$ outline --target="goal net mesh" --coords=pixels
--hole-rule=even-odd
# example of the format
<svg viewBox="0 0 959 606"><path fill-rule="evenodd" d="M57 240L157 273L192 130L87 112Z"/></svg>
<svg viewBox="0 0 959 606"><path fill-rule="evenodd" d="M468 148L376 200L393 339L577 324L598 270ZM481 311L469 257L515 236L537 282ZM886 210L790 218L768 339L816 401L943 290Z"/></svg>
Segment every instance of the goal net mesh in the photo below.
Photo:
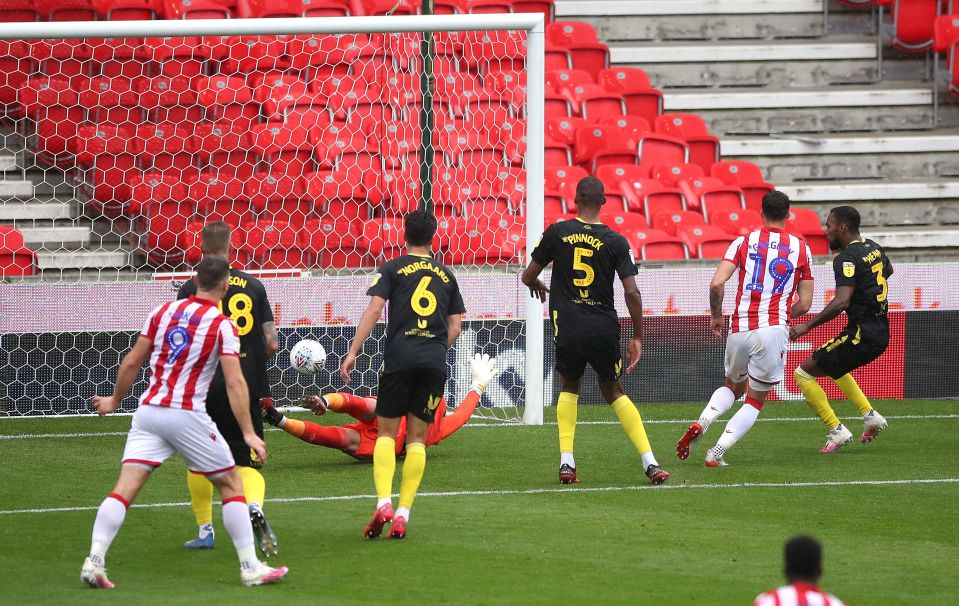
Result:
<svg viewBox="0 0 959 606"><path fill-rule="evenodd" d="M501 357L504 372L485 397L479 414L517 420L523 400L523 317L526 301L516 275L525 250L526 30L435 33L80 39L1 42L0 102L7 115L2 127L11 201L4 204L4 219L12 218L16 233L0 234L11 243L22 236L26 249L6 271L5 302L18 312L2 329L0 406L12 415L88 412L88 397L111 389L118 361L129 348L146 313L173 296L200 257L200 232L205 223L219 219L233 226L232 265L262 275L280 330L281 350L269 369L274 398L287 405L306 394L341 389L337 368L368 300L365 292L375 268L401 252L404 214L424 203L421 163L432 167L429 198L440 225L432 246L438 259L454 267L468 309L462 337L450 354L449 404L453 407L469 388L468 358L477 350ZM364 395L374 393L385 333L381 323L365 347L349 389ZM289 368L288 348L305 336L320 341L330 353L324 370L308 378ZM146 378L143 373L123 408L131 410ZM223 305L227 316L248 313L242 306ZM421 77L433 74L425 97Z"/></svg>

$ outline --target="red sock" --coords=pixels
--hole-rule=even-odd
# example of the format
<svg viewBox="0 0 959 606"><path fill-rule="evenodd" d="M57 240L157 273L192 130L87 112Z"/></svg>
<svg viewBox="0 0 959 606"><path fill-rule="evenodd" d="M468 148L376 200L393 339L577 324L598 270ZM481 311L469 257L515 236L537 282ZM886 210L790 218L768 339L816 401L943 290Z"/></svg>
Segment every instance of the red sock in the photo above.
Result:
<svg viewBox="0 0 959 606"><path fill-rule="evenodd" d="M303 425L301 433L295 433L301 440L313 444L342 450L348 448L350 443L346 430L341 427L335 426L323 426L307 421L298 421Z"/></svg>
<svg viewBox="0 0 959 606"><path fill-rule="evenodd" d="M745 399L745 403L750 405L760 411L763 409L764 402L758 400L754 398L747 396Z"/></svg>
<svg viewBox="0 0 959 606"><path fill-rule="evenodd" d="M324 394L324 398L327 402L330 410L334 412L347 414L355 419L360 420L367 418L375 412L375 405L366 398L347 393L338 392L336 393Z"/></svg>

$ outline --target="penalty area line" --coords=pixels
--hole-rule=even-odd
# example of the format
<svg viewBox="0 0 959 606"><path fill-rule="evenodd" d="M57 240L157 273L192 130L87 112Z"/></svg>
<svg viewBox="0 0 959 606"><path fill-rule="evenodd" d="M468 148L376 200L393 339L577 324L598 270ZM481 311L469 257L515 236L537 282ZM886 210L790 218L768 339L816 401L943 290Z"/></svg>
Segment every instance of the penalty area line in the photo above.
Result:
<svg viewBox="0 0 959 606"><path fill-rule="evenodd" d="M494 490L426 492L417 494L417 498L533 495L560 493L566 494L652 490L699 490L732 489L843 487L954 484L959 483L959 478L931 478L926 479L876 480L805 482L747 482L727 484L689 484L683 483L656 485L648 484L642 485L595 487L557 487L521 490ZM268 499L269 504L290 503L303 503L372 500L376 498L373 494L358 494L321 497L301 497ZM96 511L100 506L78 506L76 507L40 508L9 510L0 510L0 515L58 513L69 512ZM142 504L135 503L130 507L149 509L177 507L187 507L191 504L187 502L169 502Z"/></svg>
<svg viewBox="0 0 959 606"><path fill-rule="evenodd" d="M83 438L118 436L127 435L127 431L106 432L23 434L0 434L0 440L31 439ZM959 414L947 414L945 415L885 415L886 420L918 420L959 419ZM810 422L819 420L813 417L774 417L757 419L758 423L797 422ZM466 428L537 427L535 426L527 426L521 423L476 423L470 422L462 427ZM659 425L688 424L699 419L644 419L643 424L648 425ZM578 421L576 425L620 425L620 421ZM278 428L270 427L263 430L267 432L278 432L283 430ZM545 422L543 426L555 426L557 422Z"/></svg>

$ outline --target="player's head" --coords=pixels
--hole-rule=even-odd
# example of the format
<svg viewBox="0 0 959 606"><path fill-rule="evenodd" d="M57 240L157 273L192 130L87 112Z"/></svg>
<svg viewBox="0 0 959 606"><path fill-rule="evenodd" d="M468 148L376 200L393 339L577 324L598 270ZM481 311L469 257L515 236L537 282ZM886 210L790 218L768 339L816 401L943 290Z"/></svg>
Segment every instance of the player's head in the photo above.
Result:
<svg viewBox="0 0 959 606"><path fill-rule="evenodd" d="M405 239L407 246L424 247L430 247L434 235L437 229L437 221L434 215L421 208L406 214L404 223L405 229Z"/></svg>
<svg viewBox="0 0 959 606"><path fill-rule="evenodd" d="M790 198L784 193L777 190L773 190L766 193L762 199L762 206L761 211L764 218L767 223L783 224L788 217L790 208Z"/></svg>
<svg viewBox="0 0 959 606"><path fill-rule="evenodd" d="M589 176L580 180L577 186L575 196L575 201L577 208L581 211L585 210L589 213L598 213L599 208L606 202L603 182L595 177Z"/></svg>
<svg viewBox="0 0 959 606"><path fill-rule="evenodd" d="M229 287L229 279L230 267L226 258L218 256L204 256L196 267L197 277L197 294L204 293L206 298L218 301L224 297Z"/></svg>
<svg viewBox="0 0 959 606"><path fill-rule="evenodd" d="M822 573L822 545L815 539L809 536L800 535L789 539L785 545L785 576L790 581L804 581L816 584Z"/></svg>
<svg viewBox="0 0 959 606"><path fill-rule="evenodd" d="M858 239L861 219L858 211L853 206L840 206L832 209L827 219L826 226L826 236L831 250L839 250L846 247L852 240Z"/></svg>
<svg viewBox="0 0 959 606"><path fill-rule="evenodd" d="M209 255L218 256L229 258L231 246L231 228L227 223L220 221L215 221L205 224L201 232L201 249L204 256Z"/></svg>

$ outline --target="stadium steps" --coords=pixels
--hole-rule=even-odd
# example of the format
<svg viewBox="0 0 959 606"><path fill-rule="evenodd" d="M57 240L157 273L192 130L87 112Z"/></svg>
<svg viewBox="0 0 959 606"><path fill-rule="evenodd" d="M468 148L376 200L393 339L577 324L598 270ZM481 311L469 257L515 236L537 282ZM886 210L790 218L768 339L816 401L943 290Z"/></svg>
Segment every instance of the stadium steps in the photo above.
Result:
<svg viewBox="0 0 959 606"><path fill-rule="evenodd" d="M55 250L37 251L37 265L45 277L52 275L59 275L63 272L73 272L92 269L99 271L126 267L131 265L131 252L121 249L72 247Z"/></svg>
<svg viewBox="0 0 959 606"><path fill-rule="evenodd" d="M600 38L606 42L622 40L689 40L816 37L824 34L823 0L791 0L786 2L773 0L556 0L555 11L557 19L583 21L593 24ZM851 14L848 18L855 21L861 31L869 25L869 12Z"/></svg>
<svg viewBox="0 0 959 606"><path fill-rule="evenodd" d="M643 68L655 84L663 88L770 86L782 87L862 84L878 82L878 45L875 37L842 35L813 39L754 41L678 42L615 43L610 46L611 61L617 64ZM914 57L898 54L892 56L886 52L883 61L884 78L894 80L923 80L926 71L921 63L917 64Z"/></svg>
<svg viewBox="0 0 959 606"><path fill-rule="evenodd" d="M759 165L769 181L774 183L794 181L836 179L868 179L872 178L909 179L959 176L959 129L924 131L884 133L781 135L757 137L726 137L721 140L722 157L726 159L747 160Z"/></svg>
<svg viewBox="0 0 959 606"><path fill-rule="evenodd" d="M714 133L723 134L858 132L929 129L932 125L933 115L931 84L910 82L884 82L865 86L825 86L794 88L771 88L663 90L665 112L686 112L700 115ZM940 107L941 123L959 125L959 106Z"/></svg>

